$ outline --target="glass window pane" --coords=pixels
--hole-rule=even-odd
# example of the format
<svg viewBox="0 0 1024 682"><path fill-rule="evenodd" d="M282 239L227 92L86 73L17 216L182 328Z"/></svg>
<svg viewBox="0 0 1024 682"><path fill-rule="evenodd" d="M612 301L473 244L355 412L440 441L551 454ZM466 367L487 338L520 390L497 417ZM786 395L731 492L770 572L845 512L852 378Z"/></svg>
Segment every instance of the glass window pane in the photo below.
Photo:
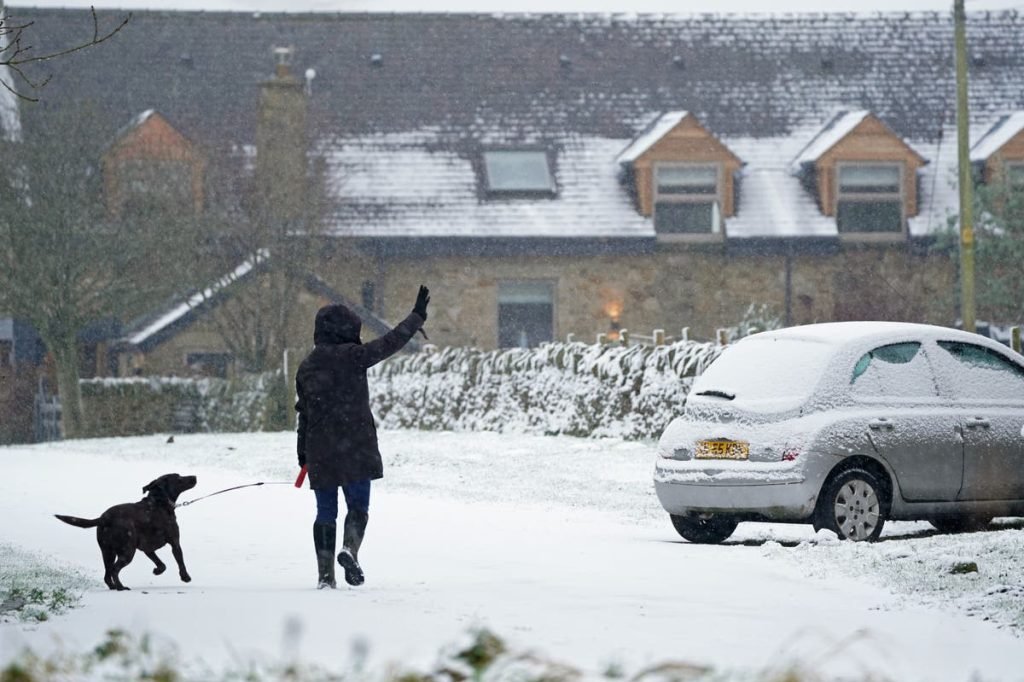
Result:
<svg viewBox="0 0 1024 682"><path fill-rule="evenodd" d="M877 361L893 364L905 364L911 362L920 349L920 344L915 342L908 342L879 347L865 354L855 365L851 382L853 383L866 372L872 362Z"/></svg>
<svg viewBox="0 0 1024 682"><path fill-rule="evenodd" d="M839 233L860 233L901 232L903 228L902 206L900 200L873 201L840 200L837 206L837 222Z"/></svg>
<svg viewBox="0 0 1024 682"><path fill-rule="evenodd" d="M1024 189L1024 164L1013 164L1008 167L1008 174L1010 185L1015 188Z"/></svg>
<svg viewBox="0 0 1024 682"><path fill-rule="evenodd" d="M485 152L484 157L489 190L496 191L552 191L554 187L546 153L541 151L502 151L498 152Z"/></svg>
<svg viewBox="0 0 1024 682"><path fill-rule="evenodd" d="M658 166L656 170L658 193L663 194L717 194L717 185L718 173L716 168L707 166Z"/></svg>
<svg viewBox="0 0 1024 682"><path fill-rule="evenodd" d="M855 396L870 399L897 398L934 398L938 396L937 387L931 368L918 343L907 343L890 345L876 349L867 354L856 364L851 389Z"/></svg>
<svg viewBox="0 0 1024 682"><path fill-rule="evenodd" d="M961 398L986 400L999 399L1009 399L1024 400L1024 369L993 350L965 343L940 341L938 345L949 353L958 363L958 371L952 376L952 387L956 395Z"/></svg>
<svg viewBox="0 0 1024 682"><path fill-rule="evenodd" d="M550 282L504 282L499 285L498 297L499 303L534 303L551 304L553 300L553 288Z"/></svg>
<svg viewBox="0 0 1024 682"><path fill-rule="evenodd" d="M854 166L839 166L839 183L840 191L860 193L898 193L900 188L900 168L896 166L868 166L854 165Z"/></svg>
<svg viewBox="0 0 1024 682"><path fill-rule="evenodd" d="M500 347L530 347L553 340L553 317L554 307L553 300L554 288L550 282L507 282L499 284L498 295L498 339Z"/></svg>
<svg viewBox="0 0 1024 682"><path fill-rule="evenodd" d="M687 202L683 203L667 202L659 202L655 208L655 228L658 233L712 233L714 224L714 202Z"/></svg>

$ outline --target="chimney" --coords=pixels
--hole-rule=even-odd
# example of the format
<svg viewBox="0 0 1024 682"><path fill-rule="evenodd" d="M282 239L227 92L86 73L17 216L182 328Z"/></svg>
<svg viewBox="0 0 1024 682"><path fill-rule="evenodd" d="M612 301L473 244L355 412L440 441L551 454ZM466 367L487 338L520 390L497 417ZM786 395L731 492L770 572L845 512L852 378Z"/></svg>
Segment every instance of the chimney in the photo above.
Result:
<svg viewBox="0 0 1024 682"><path fill-rule="evenodd" d="M275 66L274 75L261 84L256 135L257 151L255 169L257 194L255 198L259 211L258 219L266 222L266 226L278 230L288 231L303 228L306 212L307 181L307 96L304 82L291 73L295 48L275 46L272 50Z"/></svg>

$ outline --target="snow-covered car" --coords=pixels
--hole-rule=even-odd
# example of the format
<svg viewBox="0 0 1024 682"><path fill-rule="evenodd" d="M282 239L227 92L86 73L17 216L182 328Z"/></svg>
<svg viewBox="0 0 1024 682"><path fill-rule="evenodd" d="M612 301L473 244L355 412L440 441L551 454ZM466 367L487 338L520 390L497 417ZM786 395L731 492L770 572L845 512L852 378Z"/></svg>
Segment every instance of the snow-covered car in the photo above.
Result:
<svg viewBox="0 0 1024 682"><path fill-rule="evenodd" d="M847 322L810 325L754 334L727 348L693 384L683 415L671 422L660 439L654 477L657 496L681 536L693 542L714 543L725 540L741 521L806 522L853 540L876 540L886 520L926 519L941 531L983 527L994 517L1024 515L1024 357L988 338L954 329L925 325L877 322Z"/></svg>

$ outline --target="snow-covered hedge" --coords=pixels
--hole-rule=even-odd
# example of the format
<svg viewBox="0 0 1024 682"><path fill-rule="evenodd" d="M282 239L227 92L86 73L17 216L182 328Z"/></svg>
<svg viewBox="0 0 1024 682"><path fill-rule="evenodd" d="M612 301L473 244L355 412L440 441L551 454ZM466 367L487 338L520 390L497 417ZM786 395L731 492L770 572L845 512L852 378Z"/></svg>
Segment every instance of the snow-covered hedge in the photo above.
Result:
<svg viewBox="0 0 1024 682"><path fill-rule="evenodd" d="M436 352L395 357L371 370L370 386L374 410L383 427L514 432L637 439L655 437L673 417L680 413L693 377L718 356L722 347L709 343L684 341L660 347L551 343L538 348L485 351L468 348L447 348Z"/></svg>
<svg viewBox="0 0 1024 682"><path fill-rule="evenodd" d="M209 378L198 379L165 377L102 379L84 380L80 382L86 418L86 437L141 435L155 433L256 431L286 428L287 414L282 375L278 371L263 374L244 375L232 380Z"/></svg>
<svg viewBox="0 0 1024 682"><path fill-rule="evenodd" d="M693 378L722 351L716 344L687 341L659 347L552 343L538 348L485 351L468 348L453 348L392 358L371 370L370 386L373 408L383 428L417 428L435 430L475 430L638 439L656 436L681 409ZM281 373L275 372L228 380L157 377L83 380L81 384L89 437L141 435L155 433L254 431L285 429L289 423L291 391L285 392Z"/></svg>

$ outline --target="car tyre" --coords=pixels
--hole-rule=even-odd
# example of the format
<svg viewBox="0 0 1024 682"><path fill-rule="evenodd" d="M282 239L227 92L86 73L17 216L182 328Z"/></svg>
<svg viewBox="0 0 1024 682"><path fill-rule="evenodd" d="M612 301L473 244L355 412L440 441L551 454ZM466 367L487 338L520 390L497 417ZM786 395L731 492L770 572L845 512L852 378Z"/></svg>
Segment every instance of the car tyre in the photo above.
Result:
<svg viewBox="0 0 1024 682"><path fill-rule="evenodd" d="M692 514L688 515L670 515L673 526L680 536L693 543L704 544L715 544L723 542L734 532L739 523L738 519L718 514Z"/></svg>
<svg viewBox="0 0 1024 682"><path fill-rule="evenodd" d="M970 532L983 530L988 527L993 517L981 515L962 514L938 517L929 520L930 524L937 530L942 533L953 533Z"/></svg>
<svg viewBox="0 0 1024 682"><path fill-rule="evenodd" d="M834 531L840 539L873 542L879 538L886 518L886 502L884 489L876 475L864 469L852 468L842 472L830 480L824 489L819 509L819 518L816 525Z"/></svg>

